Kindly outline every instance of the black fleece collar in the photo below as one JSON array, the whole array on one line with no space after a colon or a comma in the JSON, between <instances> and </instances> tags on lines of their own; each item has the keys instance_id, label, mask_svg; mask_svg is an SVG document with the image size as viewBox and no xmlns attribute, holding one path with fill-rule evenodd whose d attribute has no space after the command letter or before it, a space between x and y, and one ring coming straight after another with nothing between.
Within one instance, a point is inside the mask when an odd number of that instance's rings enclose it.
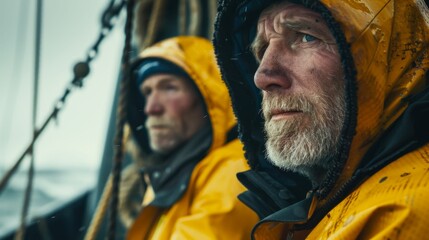
<instances>
[{"instance_id":1,"label":"black fleece collar","mask_svg":"<svg viewBox=\"0 0 429 240\"><path fill-rule=\"evenodd\" d=\"M155 194L155 198L149 205L165 208L170 207L180 199L188 188L190 179L193 171L195 167L207 154L212 142L212 134L211 129L208 125L201 130L184 145L165 159L163 164L149 167L141 168L141 174L148 174Z\"/></svg>"}]
</instances>

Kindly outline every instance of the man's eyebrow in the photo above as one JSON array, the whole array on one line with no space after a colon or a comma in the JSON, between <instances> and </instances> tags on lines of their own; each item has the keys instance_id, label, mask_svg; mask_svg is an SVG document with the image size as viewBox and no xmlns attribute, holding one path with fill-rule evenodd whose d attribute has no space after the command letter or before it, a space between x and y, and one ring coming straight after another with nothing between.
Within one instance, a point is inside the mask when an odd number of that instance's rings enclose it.
<instances>
[{"instance_id":1,"label":"man's eyebrow","mask_svg":"<svg viewBox=\"0 0 429 240\"><path fill-rule=\"evenodd\" d=\"M257 34L255 38L251 44L250 49L250 50L252 53L257 59L259 61L258 57L259 59L258 53L262 46L265 44L264 41L263 36L262 38L260 34Z\"/></svg>"},{"instance_id":2,"label":"man's eyebrow","mask_svg":"<svg viewBox=\"0 0 429 240\"><path fill-rule=\"evenodd\" d=\"M302 22L298 22L284 21L285 22L281 22L280 25L291 29L294 30L310 29L311 27L307 24Z\"/></svg>"},{"instance_id":3,"label":"man's eyebrow","mask_svg":"<svg viewBox=\"0 0 429 240\"><path fill-rule=\"evenodd\" d=\"M176 78L171 76L167 76L160 79L160 80L155 83L157 84L151 85L149 86L144 84L144 82L141 88L142 89L147 89L156 88L158 86L172 82L173 82L177 79Z\"/></svg>"},{"instance_id":4,"label":"man's eyebrow","mask_svg":"<svg viewBox=\"0 0 429 240\"><path fill-rule=\"evenodd\" d=\"M164 77L158 81L159 86L161 84L169 83L177 80L180 77L174 76L168 76Z\"/></svg>"},{"instance_id":5,"label":"man's eyebrow","mask_svg":"<svg viewBox=\"0 0 429 240\"><path fill-rule=\"evenodd\" d=\"M279 23L278 24L282 27L287 28L295 31L310 30L314 31L319 34L323 34L323 30L321 30L325 27L320 24L315 24L314 22L307 20L295 21L289 20L285 20ZM315 22L320 23L320 20L318 21L317 22L317 18Z\"/></svg>"},{"instance_id":6,"label":"man's eyebrow","mask_svg":"<svg viewBox=\"0 0 429 240\"><path fill-rule=\"evenodd\" d=\"M331 41L330 40L332 39L326 38L328 32L327 32L323 31L326 29L328 31L330 30L327 27L320 24L314 24L313 22L307 20L298 22L290 21L287 20L280 23L279 24L283 27L289 28L290 29L294 31L309 31L309 34L314 34L318 37L322 39L324 41L329 44L335 44L335 40ZM321 22L320 18L315 20L316 23L320 23Z\"/></svg>"}]
</instances>

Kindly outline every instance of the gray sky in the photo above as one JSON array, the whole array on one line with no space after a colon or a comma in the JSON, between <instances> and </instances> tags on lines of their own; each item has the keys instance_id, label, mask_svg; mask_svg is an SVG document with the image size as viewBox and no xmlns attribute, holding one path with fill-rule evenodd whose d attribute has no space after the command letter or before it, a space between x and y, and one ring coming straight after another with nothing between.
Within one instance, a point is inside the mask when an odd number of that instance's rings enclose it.
<instances>
[{"instance_id":1,"label":"gray sky","mask_svg":"<svg viewBox=\"0 0 429 240\"><path fill-rule=\"evenodd\" d=\"M91 65L91 74L86 78L83 89L77 89L70 94L66 104L58 119L58 124L51 124L36 144L36 169L75 169L79 168L96 170L100 164L111 106L114 88L116 83L123 43L123 17L114 30L100 47L98 56ZM29 143L32 135L32 111L34 71L35 1L13 0L14 1L1 0L0 5L0 159L0 176L13 164ZM63 94L65 88L72 78L72 69L75 62L85 59L87 51L98 37L100 15L109 0L43 0L43 7L41 61L39 93L38 126L43 122L52 110L54 102Z\"/></svg>"},{"instance_id":2,"label":"gray sky","mask_svg":"<svg viewBox=\"0 0 429 240\"><path fill-rule=\"evenodd\" d=\"M69 96L56 124L52 122L36 143L36 156L35 160L36 174L34 182L32 202L30 208L30 216L43 215L94 185L98 176L97 171L100 166L114 91L116 84L123 45L124 12L116 27L100 46L98 57L91 63L91 72L85 80L83 88L74 90ZM0 179L4 176L5 171L11 167L29 144L32 136L32 117L34 70L36 1L12 0L0 0L0 156ZM87 52L98 36L100 28L100 15L110 0L43 0L43 17L39 91L39 103L37 123L39 128L51 112L56 101L63 95L65 88L72 79L72 68L76 62L85 60ZM18 174L11 179L5 193L0 198L0 206L8 206L0 210L0 235L18 226L26 183L29 159L26 158Z\"/></svg>"}]
</instances>

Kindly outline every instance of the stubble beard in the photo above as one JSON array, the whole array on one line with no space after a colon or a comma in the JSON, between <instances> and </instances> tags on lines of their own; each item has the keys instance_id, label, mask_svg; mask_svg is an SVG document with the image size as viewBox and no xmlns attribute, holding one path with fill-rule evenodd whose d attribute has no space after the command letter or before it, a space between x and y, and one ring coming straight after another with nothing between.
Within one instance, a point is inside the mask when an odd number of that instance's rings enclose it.
<instances>
[{"instance_id":1,"label":"stubble beard","mask_svg":"<svg viewBox=\"0 0 429 240\"><path fill-rule=\"evenodd\" d=\"M177 147L184 141L182 134L177 130L180 128L175 122L168 119L161 118L155 117L149 117L146 122L146 128L148 129L150 146L153 151L160 154L167 154L173 151ZM165 127L164 129L160 130L151 130L151 125L161 125Z\"/></svg>"},{"instance_id":2,"label":"stubble beard","mask_svg":"<svg viewBox=\"0 0 429 240\"><path fill-rule=\"evenodd\" d=\"M262 105L262 109L265 120L265 131L267 139L266 144L266 154L269 160L275 165L282 169L298 172L307 176L314 182L321 180L316 178L322 178L327 170L333 166L334 159L339 150L339 140L345 116L345 105L344 88L336 90L336 96L318 95L305 95L282 96L278 94L264 94ZM278 109L289 110L293 109L303 111L295 117L288 119L272 120L270 114L270 109Z\"/></svg>"}]
</instances>

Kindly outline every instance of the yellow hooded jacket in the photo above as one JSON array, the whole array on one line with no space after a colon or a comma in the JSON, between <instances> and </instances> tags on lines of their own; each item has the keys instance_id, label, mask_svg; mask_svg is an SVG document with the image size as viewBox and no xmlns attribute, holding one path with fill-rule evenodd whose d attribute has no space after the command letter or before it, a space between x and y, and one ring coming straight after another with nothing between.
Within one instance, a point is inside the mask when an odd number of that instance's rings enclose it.
<instances>
[{"instance_id":1,"label":"yellow hooded jacket","mask_svg":"<svg viewBox=\"0 0 429 240\"><path fill-rule=\"evenodd\" d=\"M226 87L222 81L215 60L212 45L208 40L196 37L175 37L161 42L144 50L140 55L139 62L149 58L160 58L175 64L184 70L194 82L202 96L209 116L212 130L212 138L209 150L205 157L199 161L193 170L186 191L171 207L163 208L151 205L151 201L154 197L154 193L148 190L143 198L144 207L129 230L127 239L155 239L159 240L166 239L248 239L252 228L258 219L255 214L237 199L237 195L245 189L236 178L236 173L248 169L243 153L241 144L237 139L227 142L227 134L236 124L235 118L232 112L230 100Z\"/></svg>"},{"instance_id":2,"label":"yellow hooded jacket","mask_svg":"<svg viewBox=\"0 0 429 240\"><path fill-rule=\"evenodd\" d=\"M346 116L341 139L341 151L337 157L337 163L317 189L308 188L304 193L290 182L307 187L306 180L267 164L267 160L260 156L265 141L261 129L263 120L258 114L261 99L252 77L258 66L248 48L253 40L258 14L274 1L226 0L221 2L216 25L214 43L219 65L232 97L233 105L238 121L252 175L243 175L242 181L249 190L242 199L264 218L254 227L252 237L258 239L429 239L426 232L429 221L429 78L429 9L423 0L318 0L295 1L321 14L336 38L346 79ZM260 203L252 194L265 201L265 205ZM287 197L277 196L286 193ZM261 186L264 180L266 187Z\"/></svg>"}]
</instances>

